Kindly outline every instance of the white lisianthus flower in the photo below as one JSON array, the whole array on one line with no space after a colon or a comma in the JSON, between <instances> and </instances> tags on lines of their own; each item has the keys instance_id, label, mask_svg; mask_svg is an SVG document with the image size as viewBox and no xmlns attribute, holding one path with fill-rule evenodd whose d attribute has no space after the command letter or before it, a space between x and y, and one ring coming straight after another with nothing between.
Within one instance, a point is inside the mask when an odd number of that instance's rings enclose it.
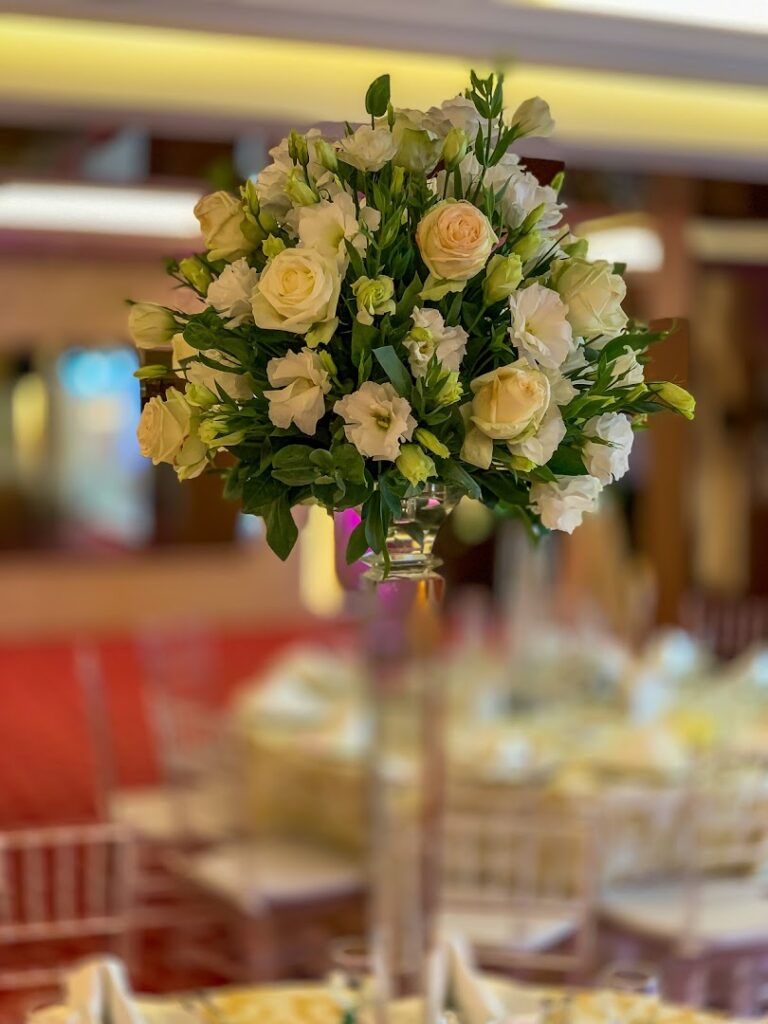
<instances>
[{"instance_id":1,"label":"white lisianthus flower","mask_svg":"<svg viewBox=\"0 0 768 1024\"><path fill-rule=\"evenodd\" d=\"M568 405L571 400L577 396L578 392L572 381L559 369L554 369L542 367L542 372L544 372L550 383L552 401L559 406L563 406Z\"/></svg>"},{"instance_id":2,"label":"white lisianthus flower","mask_svg":"<svg viewBox=\"0 0 768 1024\"><path fill-rule=\"evenodd\" d=\"M556 402L552 401L535 433L522 441L508 443L508 448L511 454L528 460L536 466L546 465L552 457L566 434L566 427L560 410Z\"/></svg>"},{"instance_id":3,"label":"white lisianthus flower","mask_svg":"<svg viewBox=\"0 0 768 1024\"><path fill-rule=\"evenodd\" d=\"M520 104L510 119L510 124L518 126L519 136L536 136L543 137L552 134L555 124L551 116L550 109L548 103L539 97L531 97Z\"/></svg>"},{"instance_id":4,"label":"white lisianthus flower","mask_svg":"<svg viewBox=\"0 0 768 1024\"><path fill-rule=\"evenodd\" d=\"M397 150L397 143L388 127L377 127L373 128L369 125L360 125L351 136L346 136L339 141L338 159L362 171L378 171L393 158Z\"/></svg>"},{"instance_id":5,"label":"white lisianthus flower","mask_svg":"<svg viewBox=\"0 0 768 1024\"><path fill-rule=\"evenodd\" d=\"M472 401L463 406L461 411L465 419L465 438L461 453L462 460L486 470L492 463L494 439L512 442L525 440L537 431L550 404L551 395L549 381L540 370L531 366L522 359L514 363L500 367L473 380L470 386L473 393Z\"/></svg>"},{"instance_id":6,"label":"white lisianthus flower","mask_svg":"<svg viewBox=\"0 0 768 1024\"><path fill-rule=\"evenodd\" d=\"M439 134L445 135L451 127L459 128L465 131L470 140L474 142L481 121L481 117L472 101L460 94L442 102L439 108L433 106L427 113L428 121Z\"/></svg>"},{"instance_id":7,"label":"white lisianthus flower","mask_svg":"<svg viewBox=\"0 0 768 1024\"><path fill-rule=\"evenodd\" d=\"M341 191L330 201L323 200L311 206L302 207L298 210L297 231L300 247L312 248L326 257L336 259L342 271L347 267L348 255L345 242L348 241L363 255L369 242L357 217L353 200L349 194ZM371 232L378 228L381 214L375 210L366 208L361 211L361 219Z\"/></svg>"},{"instance_id":8,"label":"white lisianthus flower","mask_svg":"<svg viewBox=\"0 0 768 1024\"><path fill-rule=\"evenodd\" d=\"M611 388L631 387L644 383L644 373L643 366L639 363L635 350L628 345L622 354L615 358L610 365L611 379Z\"/></svg>"},{"instance_id":9,"label":"white lisianthus flower","mask_svg":"<svg viewBox=\"0 0 768 1024\"><path fill-rule=\"evenodd\" d=\"M218 390L219 386L231 399L241 401L253 397L253 391L245 374L229 373L207 366L198 359L199 351L187 343L182 333L178 333L172 338L173 368L183 373L189 384L204 386L218 399ZM208 349L204 354L211 359L225 365L236 365L228 355L216 349Z\"/></svg>"},{"instance_id":10,"label":"white lisianthus flower","mask_svg":"<svg viewBox=\"0 0 768 1024\"><path fill-rule=\"evenodd\" d=\"M560 223L562 216L563 204L559 203L556 191L550 186L541 185L536 176L503 157L500 163L486 171L484 183L498 192L501 188L505 189L500 202L500 207L505 223L513 228L519 227L528 215L538 207L544 206L536 221L536 229L546 230Z\"/></svg>"},{"instance_id":11,"label":"white lisianthus flower","mask_svg":"<svg viewBox=\"0 0 768 1024\"><path fill-rule=\"evenodd\" d=\"M268 151L274 161L260 172L254 186L262 210L279 221L283 220L293 204L286 192L286 186L294 165L289 154L289 139L286 137L276 146ZM311 177L317 178L325 175L325 167L312 157L307 168ZM321 138L320 129L312 128L306 132L309 154L313 157L315 153L315 148L311 141Z\"/></svg>"},{"instance_id":12,"label":"white lisianthus flower","mask_svg":"<svg viewBox=\"0 0 768 1024\"><path fill-rule=\"evenodd\" d=\"M629 469L629 456L633 445L634 435L629 417L619 413L605 413L591 419L585 425L584 430L585 436L597 439L587 441L582 451L582 459L589 473L599 479L603 484L607 484L624 476Z\"/></svg>"},{"instance_id":13,"label":"white lisianthus flower","mask_svg":"<svg viewBox=\"0 0 768 1024\"><path fill-rule=\"evenodd\" d=\"M572 347L572 331L567 319L568 308L556 292L536 283L522 290L514 293L509 298L512 321L509 334L520 354L546 368L556 369L565 361Z\"/></svg>"},{"instance_id":14,"label":"white lisianthus flower","mask_svg":"<svg viewBox=\"0 0 768 1024\"><path fill-rule=\"evenodd\" d=\"M157 396L149 400L143 408L137 430L137 437L141 454L152 460L153 464L166 463L173 466L181 480L197 477L207 466L209 448L199 437L200 411L190 404L181 392L172 388L164 397Z\"/></svg>"},{"instance_id":15,"label":"white lisianthus flower","mask_svg":"<svg viewBox=\"0 0 768 1024\"><path fill-rule=\"evenodd\" d=\"M404 344L409 354L408 358L410 369L416 379L423 376L432 357L436 356L443 368L448 371L458 371L465 353L468 339L468 333L458 325L451 327L446 326L440 310L431 308L414 308L411 317L414 326L404 340Z\"/></svg>"},{"instance_id":16,"label":"white lisianthus flower","mask_svg":"<svg viewBox=\"0 0 768 1024\"><path fill-rule=\"evenodd\" d=\"M347 440L355 446L361 455L377 460L397 461L402 442L411 439L417 422L411 414L411 405L406 399L399 396L392 385L366 381L358 390L334 403L334 410L345 422L344 430Z\"/></svg>"},{"instance_id":17,"label":"white lisianthus flower","mask_svg":"<svg viewBox=\"0 0 768 1024\"><path fill-rule=\"evenodd\" d=\"M235 328L248 320L252 320L251 295L259 276L258 271L250 267L244 257L228 265L219 276L210 283L206 297L207 304L216 309L226 319L228 328Z\"/></svg>"},{"instance_id":18,"label":"white lisianthus flower","mask_svg":"<svg viewBox=\"0 0 768 1024\"><path fill-rule=\"evenodd\" d=\"M530 493L531 507L540 517L542 524L548 529L572 533L575 528L581 525L584 513L596 512L602 485L597 478L587 475L579 476L562 476L551 482L537 482L532 485Z\"/></svg>"},{"instance_id":19,"label":"white lisianthus flower","mask_svg":"<svg viewBox=\"0 0 768 1024\"><path fill-rule=\"evenodd\" d=\"M432 171L440 159L442 151L442 137L423 110L399 109L394 112L394 123L391 132L398 148L393 159L394 164L403 167L412 173L427 174Z\"/></svg>"},{"instance_id":20,"label":"white lisianthus flower","mask_svg":"<svg viewBox=\"0 0 768 1024\"><path fill-rule=\"evenodd\" d=\"M288 248L277 254L265 267L252 294L252 307L255 324L263 329L282 330L297 334L305 334L315 325L335 319L340 287L340 280L337 261L308 248Z\"/></svg>"},{"instance_id":21,"label":"white lisianthus flower","mask_svg":"<svg viewBox=\"0 0 768 1024\"><path fill-rule=\"evenodd\" d=\"M323 365L321 358L314 352L306 348L298 352L290 352L286 356L271 359L266 367L269 381L277 390L263 392L269 403L268 415L274 426L284 429L293 424L304 433L311 436L316 432L318 422L325 413L324 397L330 389L329 374Z\"/></svg>"},{"instance_id":22,"label":"white lisianthus flower","mask_svg":"<svg viewBox=\"0 0 768 1024\"><path fill-rule=\"evenodd\" d=\"M137 348L144 349L157 349L167 347L173 336L178 331L179 326L172 312L159 304L147 302L139 302L131 305L128 317L128 328L132 339Z\"/></svg>"},{"instance_id":23,"label":"white lisianthus flower","mask_svg":"<svg viewBox=\"0 0 768 1024\"><path fill-rule=\"evenodd\" d=\"M484 268L492 251L498 240L486 216L470 202L464 201L447 200L438 203L427 212L416 227L416 241L422 257L431 274L436 278L448 281L467 281Z\"/></svg>"},{"instance_id":24,"label":"white lisianthus flower","mask_svg":"<svg viewBox=\"0 0 768 1024\"><path fill-rule=\"evenodd\" d=\"M211 259L231 261L247 255L255 249L255 242L245 235L246 220L242 200L223 190L201 197L194 208L194 214L200 225Z\"/></svg>"},{"instance_id":25,"label":"white lisianthus flower","mask_svg":"<svg viewBox=\"0 0 768 1024\"><path fill-rule=\"evenodd\" d=\"M621 276L613 272L613 265L606 261L591 262L581 258L571 258L564 260L558 260L553 263L550 274L551 285L568 305L568 318L575 334L590 341L604 335L611 339L624 331L628 318L620 306L626 295L626 284Z\"/></svg>"}]
</instances>

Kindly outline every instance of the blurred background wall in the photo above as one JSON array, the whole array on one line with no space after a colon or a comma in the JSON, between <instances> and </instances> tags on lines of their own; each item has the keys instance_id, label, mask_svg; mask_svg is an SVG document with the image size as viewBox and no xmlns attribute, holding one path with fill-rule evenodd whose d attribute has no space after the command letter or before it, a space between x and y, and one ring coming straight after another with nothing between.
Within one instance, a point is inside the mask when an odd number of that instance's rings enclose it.
<instances>
[{"instance_id":1,"label":"blurred background wall","mask_svg":"<svg viewBox=\"0 0 768 1024\"><path fill-rule=\"evenodd\" d=\"M133 437L139 409L124 299L175 302L161 257L194 251L198 243L192 205L199 194L257 171L288 127L359 118L364 88L375 75L389 69L398 106L426 106L463 88L469 67L505 67L510 104L537 93L549 100L559 126L553 139L527 144L526 156L567 161L566 198L571 226L591 239L593 253L628 263L629 312L643 319L680 318L678 334L659 352L656 375L689 384L700 402L694 428L666 416L639 438L633 468L601 515L575 535L549 545L564 614L585 603L630 638L657 621L673 622L768 599L768 89L764 82L768 10L752 0L719 5L673 0L663 4L624 0L353 2L226 0L0 3L0 591L4 596L0 635L37 637L86 630L127 630L188 615L189 593L206 594L200 613L214 623L260 626L340 612L343 598L334 577L332 523L309 512L301 545L286 565L278 564L261 539L260 524L222 502L215 478L184 485L141 460ZM514 541L481 510L465 505L442 542L452 578L505 589L515 570Z\"/></svg>"}]
</instances>

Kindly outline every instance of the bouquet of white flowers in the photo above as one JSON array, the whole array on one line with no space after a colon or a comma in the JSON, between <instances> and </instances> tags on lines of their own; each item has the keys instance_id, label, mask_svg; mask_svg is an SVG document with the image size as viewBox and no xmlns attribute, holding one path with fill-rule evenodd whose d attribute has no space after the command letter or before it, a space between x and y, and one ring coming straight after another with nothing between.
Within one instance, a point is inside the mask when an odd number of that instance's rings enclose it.
<instances>
[{"instance_id":1,"label":"bouquet of white flowers","mask_svg":"<svg viewBox=\"0 0 768 1024\"><path fill-rule=\"evenodd\" d=\"M274 161L235 196L223 191L204 196L195 207L207 251L168 265L170 273L199 296L200 309L192 314L140 302L131 307L130 328L138 347L172 351L173 385L145 403L137 435L144 456L173 465L182 480L210 470L223 474L225 496L241 500L243 511L264 516L270 547L285 559L298 537L291 507L312 501L332 512L359 506L363 520L350 539L347 559L384 551L388 530L403 501L436 480L523 520L532 529L573 530L596 504L601 489L626 473L634 433L652 412L669 408L691 418L694 399L673 383L644 381L645 351L666 334L629 321L621 306L626 290L619 266L588 259L587 244L562 225L561 173L543 185L510 148L519 138L547 134L554 128L546 102L534 97L505 117L502 77L473 75L467 92L426 111L392 108L388 75L371 83L364 103L371 121L331 139L313 128L304 135L294 132L270 152ZM168 377L168 366L149 364L137 372L141 378Z\"/></svg>"}]
</instances>

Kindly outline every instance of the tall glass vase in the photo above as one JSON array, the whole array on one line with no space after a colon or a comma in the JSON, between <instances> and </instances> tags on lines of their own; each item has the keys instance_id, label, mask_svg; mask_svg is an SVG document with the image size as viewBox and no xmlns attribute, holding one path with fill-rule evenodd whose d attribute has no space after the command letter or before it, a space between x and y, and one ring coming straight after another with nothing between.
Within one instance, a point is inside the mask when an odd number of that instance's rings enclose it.
<instances>
[{"instance_id":1,"label":"tall glass vase","mask_svg":"<svg viewBox=\"0 0 768 1024\"><path fill-rule=\"evenodd\" d=\"M438 531L460 496L444 485L432 484L416 497L404 499L387 537L388 566L384 556L370 556L363 583L368 596L366 628L373 730L370 771L370 807L371 891L369 940L374 975L378 1024L386 1022L391 1000L404 995L422 995L426 1021L436 1021L438 1006L432 982L436 977L436 915L441 819L445 773L445 697L437 665L441 642L441 610L445 582L438 572L441 562L432 552Z\"/></svg>"}]
</instances>

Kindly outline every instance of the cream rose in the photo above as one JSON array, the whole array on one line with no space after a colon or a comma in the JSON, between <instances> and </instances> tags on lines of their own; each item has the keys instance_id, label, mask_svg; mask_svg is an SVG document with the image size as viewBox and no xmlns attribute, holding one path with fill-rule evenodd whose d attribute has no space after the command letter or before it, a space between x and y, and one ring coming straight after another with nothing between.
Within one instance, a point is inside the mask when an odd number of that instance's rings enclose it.
<instances>
[{"instance_id":1,"label":"cream rose","mask_svg":"<svg viewBox=\"0 0 768 1024\"><path fill-rule=\"evenodd\" d=\"M422 219L416 228L416 241L423 259L431 274L436 278L453 281L467 281L482 270L498 240L486 216L472 204L466 201L444 200L433 207Z\"/></svg>"},{"instance_id":2,"label":"cream rose","mask_svg":"<svg viewBox=\"0 0 768 1024\"><path fill-rule=\"evenodd\" d=\"M486 470L491 465L494 439L519 443L534 434L538 429L550 404L550 383L545 374L521 360L487 373L470 382L474 398L462 410L466 423L465 439L461 454L464 460Z\"/></svg>"},{"instance_id":3,"label":"cream rose","mask_svg":"<svg viewBox=\"0 0 768 1024\"><path fill-rule=\"evenodd\" d=\"M551 287L555 288L568 307L568 320L573 330L574 335L590 339L604 335L615 336L621 333L627 323L627 317L620 306L626 295L626 284L621 276L613 272L612 264L605 261L590 262L580 258L571 258L553 263L551 273Z\"/></svg>"},{"instance_id":4,"label":"cream rose","mask_svg":"<svg viewBox=\"0 0 768 1024\"><path fill-rule=\"evenodd\" d=\"M219 276L210 283L207 293L207 303L214 308L227 320L227 326L233 329L252 318L251 301L251 294L258 280L259 275L257 270L249 266L244 257L228 265Z\"/></svg>"},{"instance_id":5,"label":"cream rose","mask_svg":"<svg viewBox=\"0 0 768 1024\"><path fill-rule=\"evenodd\" d=\"M340 287L340 280L336 261L310 249L288 248L279 253L267 264L252 295L252 307L255 324L264 329L283 330L300 335L306 334L313 325L330 321L335 317Z\"/></svg>"},{"instance_id":6,"label":"cream rose","mask_svg":"<svg viewBox=\"0 0 768 1024\"><path fill-rule=\"evenodd\" d=\"M180 479L188 479L199 475L206 467L208 456L208 447L199 436L199 411L193 407L182 393L172 389L165 397L158 396L149 400L142 411L137 431L137 437L142 455L152 460L153 464L166 463L174 466Z\"/></svg>"},{"instance_id":7,"label":"cream rose","mask_svg":"<svg viewBox=\"0 0 768 1024\"><path fill-rule=\"evenodd\" d=\"M201 385L209 390L218 399L218 386L231 398L240 401L253 397L253 391L246 375L237 373L227 373L208 366L198 359L199 351L188 344L181 333L177 333L172 340L173 363L174 369L180 370L190 384ZM214 361L226 364L230 363L230 359L226 354L214 349L208 349L205 354Z\"/></svg>"},{"instance_id":8,"label":"cream rose","mask_svg":"<svg viewBox=\"0 0 768 1024\"><path fill-rule=\"evenodd\" d=\"M243 230L246 222L241 200L223 190L203 196L194 207L194 213L200 224L211 259L231 261L245 256L255 248L255 244L248 239Z\"/></svg>"}]
</instances>

